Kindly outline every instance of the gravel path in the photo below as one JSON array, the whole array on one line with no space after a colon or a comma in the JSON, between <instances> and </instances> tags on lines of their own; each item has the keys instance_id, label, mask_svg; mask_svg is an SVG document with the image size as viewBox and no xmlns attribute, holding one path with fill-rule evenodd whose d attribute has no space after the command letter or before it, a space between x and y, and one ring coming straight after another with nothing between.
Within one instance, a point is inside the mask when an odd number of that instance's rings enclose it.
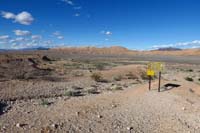
<instances>
[{"instance_id":1,"label":"gravel path","mask_svg":"<svg viewBox=\"0 0 200 133\"><path fill-rule=\"evenodd\" d=\"M187 81L183 87L172 89L174 90L164 91L159 93L155 90L147 91L148 86L147 84L135 86L136 87L127 90L107 93L76 98L71 98L63 97L55 99L51 99L54 103L46 107L39 104L39 100L25 101L16 101L8 112L0 116L0 124L1 132L46 132L50 131L55 132L94 132L102 133L119 132L127 132L140 133L153 132L158 133L162 132L171 133L176 132L185 133L192 132L196 133L200 132L200 104L196 102L200 100L199 95L195 94L190 94L190 101L196 101L194 102L195 103L189 102L187 95L183 95L183 93L178 93L184 90L186 94L191 92L187 91L187 86L191 86L198 89L199 86L188 82ZM156 84L154 83L152 88L156 88Z\"/></svg>"}]
</instances>

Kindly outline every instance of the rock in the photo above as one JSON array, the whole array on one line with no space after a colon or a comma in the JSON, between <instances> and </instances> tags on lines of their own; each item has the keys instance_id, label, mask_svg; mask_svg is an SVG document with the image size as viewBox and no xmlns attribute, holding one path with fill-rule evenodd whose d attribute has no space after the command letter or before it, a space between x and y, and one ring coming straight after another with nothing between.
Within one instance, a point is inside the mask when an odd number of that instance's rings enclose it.
<instances>
[{"instance_id":1,"label":"rock","mask_svg":"<svg viewBox=\"0 0 200 133\"><path fill-rule=\"evenodd\" d=\"M1 128L5 130L6 128L6 126L4 126Z\"/></svg>"},{"instance_id":2,"label":"rock","mask_svg":"<svg viewBox=\"0 0 200 133\"><path fill-rule=\"evenodd\" d=\"M57 127L58 129L58 124L52 124L51 127L56 129Z\"/></svg>"},{"instance_id":3,"label":"rock","mask_svg":"<svg viewBox=\"0 0 200 133\"><path fill-rule=\"evenodd\" d=\"M185 107L182 107L182 110L186 110Z\"/></svg>"},{"instance_id":4,"label":"rock","mask_svg":"<svg viewBox=\"0 0 200 133\"><path fill-rule=\"evenodd\" d=\"M101 115L96 116L99 118L103 118L103 116Z\"/></svg>"},{"instance_id":5,"label":"rock","mask_svg":"<svg viewBox=\"0 0 200 133\"><path fill-rule=\"evenodd\" d=\"M63 97L58 97L58 100L61 100L62 98Z\"/></svg>"},{"instance_id":6,"label":"rock","mask_svg":"<svg viewBox=\"0 0 200 133\"><path fill-rule=\"evenodd\" d=\"M79 116L80 114L80 112L76 112L76 115Z\"/></svg>"},{"instance_id":7,"label":"rock","mask_svg":"<svg viewBox=\"0 0 200 133\"><path fill-rule=\"evenodd\" d=\"M134 129L132 128L134 127L127 127L127 131L128 129L129 131Z\"/></svg>"},{"instance_id":8,"label":"rock","mask_svg":"<svg viewBox=\"0 0 200 133\"><path fill-rule=\"evenodd\" d=\"M22 126L19 122L18 124L17 122L16 127L18 127L18 128Z\"/></svg>"},{"instance_id":9,"label":"rock","mask_svg":"<svg viewBox=\"0 0 200 133\"><path fill-rule=\"evenodd\" d=\"M112 108L116 108L118 106L114 104L113 103Z\"/></svg>"}]
</instances>

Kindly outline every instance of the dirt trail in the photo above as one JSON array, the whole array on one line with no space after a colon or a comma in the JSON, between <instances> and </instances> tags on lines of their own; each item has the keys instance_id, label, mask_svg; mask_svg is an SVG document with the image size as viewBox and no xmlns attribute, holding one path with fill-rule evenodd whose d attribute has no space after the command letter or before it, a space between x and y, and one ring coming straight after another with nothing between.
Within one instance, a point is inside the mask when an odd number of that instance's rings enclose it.
<instances>
[{"instance_id":1,"label":"dirt trail","mask_svg":"<svg viewBox=\"0 0 200 133\"><path fill-rule=\"evenodd\" d=\"M174 89L158 93L156 89L158 83L154 82L152 88L154 89L148 92L148 84L138 85L131 89L120 91L100 94L100 95L66 99L64 98L57 99L52 105L45 107L38 104L38 101L19 101L13 105L12 109L8 112L0 116L0 122L1 132L40 132L42 131L63 132L67 131L72 132L96 132L100 133L107 132L164 132L168 133L177 132L200 132L200 104L196 101L200 101L199 95L194 91L197 91L199 86L193 83L186 82L182 83L182 86ZM194 92L189 92L188 87L193 87ZM16 127L17 122L24 125L21 127ZM6 126L6 130L2 129Z\"/></svg>"}]
</instances>

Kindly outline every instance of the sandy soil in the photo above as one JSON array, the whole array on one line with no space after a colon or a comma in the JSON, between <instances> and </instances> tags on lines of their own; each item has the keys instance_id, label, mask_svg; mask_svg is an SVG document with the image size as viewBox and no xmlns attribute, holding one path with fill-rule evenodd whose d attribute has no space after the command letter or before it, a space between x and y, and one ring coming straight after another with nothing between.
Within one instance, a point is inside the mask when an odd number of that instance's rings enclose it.
<instances>
[{"instance_id":1,"label":"sandy soil","mask_svg":"<svg viewBox=\"0 0 200 133\"><path fill-rule=\"evenodd\" d=\"M120 132L143 133L149 132L156 133L171 133L175 132L186 133L190 132L195 133L200 132L200 72L198 64L180 64L172 62L167 64L162 76L162 85L161 92L157 91L158 82L156 78L152 83L152 90L148 91L148 82L143 75L146 69L146 62L131 62L130 60L112 59L109 64L103 63L106 67L102 70L94 69L94 61L81 62L80 60L62 60L47 61L38 56L34 62L26 59L10 61L11 60L4 60L5 62L0 65L1 74L4 76L0 82L0 132L5 133L10 133L17 132L22 133L33 132L31 133L39 132L43 133L52 132L65 132L102 133ZM99 71L106 82L97 82L91 79L91 74ZM79 91L82 95L67 95L68 90ZM14 64L18 64L15 70L9 73L4 73L12 69ZM17 68L28 75L22 76L18 73ZM87 93L92 87L97 93ZM112 78L120 75L120 80L114 80ZM178 85L178 87L169 86L165 87L169 83L173 85ZM80 75L73 75L77 70ZM52 77L60 80L52 81ZM42 76L44 71L46 76ZM11 73L15 73L15 76Z\"/></svg>"},{"instance_id":2,"label":"sandy soil","mask_svg":"<svg viewBox=\"0 0 200 133\"><path fill-rule=\"evenodd\" d=\"M0 123L1 121L1 132L40 132L44 131L61 132L117 132L139 132L200 132L200 105L198 101L200 100L199 93L199 86L189 82L181 83L182 86L169 91L162 90L159 94L156 89L158 83L154 82L153 85L153 90L148 91L148 86L147 84L135 86L124 91L116 92L111 92L93 96L88 96L77 98L64 98L52 99L52 105L46 106L41 106L37 100L29 101L17 101L8 112L1 116ZM16 123L21 123L20 127L16 127ZM194 92L190 92L188 88L192 88ZM181 84L177 80L175 83Z\"/></svg>"}]
</instances>

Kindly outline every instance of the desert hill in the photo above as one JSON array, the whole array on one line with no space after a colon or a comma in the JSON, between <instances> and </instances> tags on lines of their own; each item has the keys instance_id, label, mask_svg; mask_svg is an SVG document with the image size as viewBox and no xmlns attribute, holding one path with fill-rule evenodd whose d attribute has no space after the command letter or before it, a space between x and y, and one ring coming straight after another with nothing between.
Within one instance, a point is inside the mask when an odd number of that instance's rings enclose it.
<instances>
[{"instance_id":1,"label":"desert hill","mask_svg":"<svg viewBox=\"0 0 200 133\"><path fill-rule=\"evenodd\" d=\"M111 47L105 47L101 48L93 47L71 47L55 48L49 50L52 51L59 51L64 53L79 54L98 54L102 55L100 54L113 55L122 55L126 54L125 55L135 54L138 52L133 50L128 50L127 48L119 46L113 46Z\"/></svg>"},{"instance_id":2,"label":"desert hill","mask_svg":"<svg viewBox=\"0 0 200 133\"><path fill-rule=\"evenodd\" d=\"M200 49L185 49L181 50L172 50L174 51L170 50L159 50L145 51L139 53L143 54L158 55L170 55L185 56L191 56L200 55Z\"/></svg>"},{"instance_id":3,"label":"desert hill","mask_svg":"<svg viewBox=\"0 0 200 133\"><path fill-rule=\"evenodd\" d=\"M96 55L94 54L101 55L139 55L137 54L142 55L172 55L183 56L200 55L200 49L185 49L171 48L152 50L146 51L142 51L130 50L124 47L118 46L113 46L111 47L105 47L101 48L93 47L72 47L54 48L50 49L50 51L54 51L71 54L91 54Z\"/></svg>"}]
</instances>

